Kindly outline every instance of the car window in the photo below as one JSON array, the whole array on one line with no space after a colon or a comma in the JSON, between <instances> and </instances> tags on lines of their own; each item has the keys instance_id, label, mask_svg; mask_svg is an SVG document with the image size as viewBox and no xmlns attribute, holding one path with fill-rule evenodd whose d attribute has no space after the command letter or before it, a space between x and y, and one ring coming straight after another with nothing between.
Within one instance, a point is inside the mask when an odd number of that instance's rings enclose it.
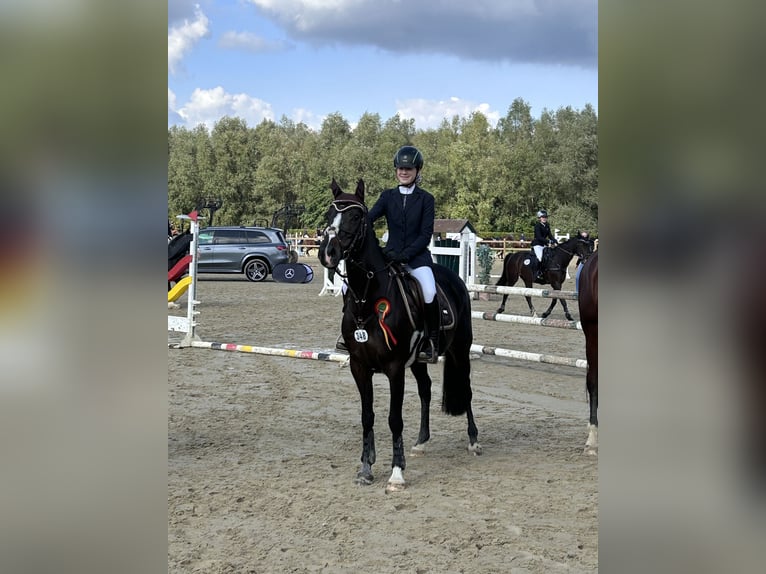
<instances>
[{"instance_id":1,"label":"car window","mask_svg":"<svg viewBox=\"0 0 766 574\"><path fill-rule=\"evenodd\" d=\"M264 233L259 231L248 230L246 231L247 239L248 243L254 244L270 243L271 241L268 236Z\"/></svg>"},{"instance_id":2,"label":"car window","mask_svg":"<svg viewBox=\"0 0 766 574\"><path fill-rule=\"evenodd\" d=\"M205 230L200 231L198 238L199 245L208 245L212 243L213 237L213 231Z\"/></svg>"},{"instance_id":3,"label":"car window","mask_svg":"<svg viewBox=\"0 0 766 574\"><path fill-rule=\"evenodd\" d=\"M221 244L237 244L245 242L242 231L237 229L233 230L215 230L214 235L214 244L220 245Z\"/></svg>"}]
</instances>

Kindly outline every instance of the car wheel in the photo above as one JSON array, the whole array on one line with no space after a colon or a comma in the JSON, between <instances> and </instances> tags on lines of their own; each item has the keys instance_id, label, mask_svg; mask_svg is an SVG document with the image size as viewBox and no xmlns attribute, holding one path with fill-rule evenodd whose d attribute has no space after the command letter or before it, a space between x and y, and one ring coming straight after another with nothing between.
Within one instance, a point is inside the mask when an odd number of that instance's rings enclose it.
<instances>
[{"instance_id":1,"label":"car wheel","mask_svg":"<svg viewBox=\"0 0 766 574\"><path fill-rule=\"evenodd\" d=\"M266 279L268 272L268 265L261 260L255 259L246 263L244 269L244 273L247 279L254 282L260 282Z\"/></svg>"}]
</instances>

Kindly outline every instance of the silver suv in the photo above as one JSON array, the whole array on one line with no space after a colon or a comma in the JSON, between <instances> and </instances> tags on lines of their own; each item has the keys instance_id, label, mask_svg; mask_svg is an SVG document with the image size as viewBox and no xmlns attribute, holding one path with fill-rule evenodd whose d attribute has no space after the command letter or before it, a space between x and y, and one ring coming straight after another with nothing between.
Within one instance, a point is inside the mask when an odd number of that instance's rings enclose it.
<instances>
[{"instance_id":1,"label":"silver suv","mask_svg":"<svg viewBox=\"0 0 766 574\"><path fill-rule=\"evenodd\" d=\"M199 231L198 265L197 270L201 273L243 273L248 280L256 282L263 281L277 264L288 263L290 255L290 249L280 229L267 227L222 226L205 228Z\"/></svg>"}]
</instances>

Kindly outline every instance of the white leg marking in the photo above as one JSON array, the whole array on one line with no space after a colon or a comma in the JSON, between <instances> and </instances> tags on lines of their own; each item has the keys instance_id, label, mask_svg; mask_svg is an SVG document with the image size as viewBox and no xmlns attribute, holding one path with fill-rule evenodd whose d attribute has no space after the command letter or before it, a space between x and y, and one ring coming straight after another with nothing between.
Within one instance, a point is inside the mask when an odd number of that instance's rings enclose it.
<instances>
[{"instance_id":1,"label":"white leg marking","mask_svg":"<svg viewBox=\"0 0 766 574\"><path fill-rule=\"evenodd\" d=\"M584 451L585 454L596 455L598 451L598 427L594 425L590 424L588 426L589 432Z\"/></svg>"},{"instance_id":2,"label":"white leg marking","mask_svg":"<svg viewBox=\"0 0 766 574\"><path fill-rule=\"evenodd\" d=\"M392 492L403 491L406 486L404 478L403 477L402 470L399 466L394 466L392 470L392 474L387 484L386 488L386 492Z\"/></svg>"}]
</instances>

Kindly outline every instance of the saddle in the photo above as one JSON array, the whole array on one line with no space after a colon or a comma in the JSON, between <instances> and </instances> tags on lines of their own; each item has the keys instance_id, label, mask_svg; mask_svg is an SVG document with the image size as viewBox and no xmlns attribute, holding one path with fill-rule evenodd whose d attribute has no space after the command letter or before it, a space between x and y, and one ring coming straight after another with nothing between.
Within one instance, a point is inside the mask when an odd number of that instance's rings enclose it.
<instances>
[{"instance_id":1,"label":"saddle","mask_svg":"<svg viewBox=\"0 0 766 574\"><path fill-rule=\"evenodd\" d=\"M394 277L407 307L408 316L412 317L411 309L414 306L423 312L425 304L422 290L418 281L400 265L395 264L396 269L394 275ZM440 284L436 281L436 299L439 305L440 315L440 331L445 331L454 329L456 324L455 317L455 312Z\"/></svg>"},{"instance_id":2,"label":"saddle","mask_svg":"<svg viewBox=\"0 0 766 574\"><path fill-rule=\"evenodd\" d=\"M542 261L538 261L542 272L548 270L553 271L560 270L560 266L551 266L551 254L552 248L545 246L543 252ZM531 249L531 253L534 258L537 259L535 252Z\"/></svg>"}]
</instances>

